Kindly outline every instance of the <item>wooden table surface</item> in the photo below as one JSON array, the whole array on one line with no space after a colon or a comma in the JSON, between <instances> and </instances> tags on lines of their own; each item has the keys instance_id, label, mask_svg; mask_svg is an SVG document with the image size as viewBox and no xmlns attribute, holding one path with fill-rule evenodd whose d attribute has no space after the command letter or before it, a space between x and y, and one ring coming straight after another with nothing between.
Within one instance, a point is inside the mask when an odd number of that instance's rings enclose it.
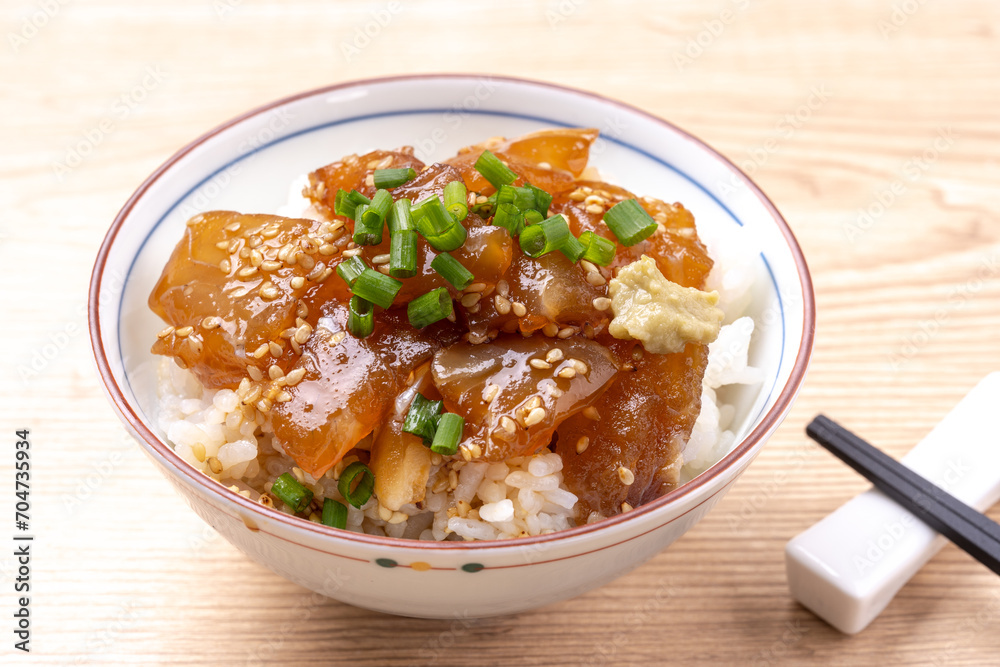
<instances>
[{"instance_id":1,"label":"wooden table surface","mask_svg":"<svg viewBox=\"0 0 1000 667\"><path fill-rule=\"evenodd\" d=\"M844 422L898 458L920 439L988 372L1000 368L1000 202L1000 7L994 2L723 0L708 2L346 2L254 0L5 0L0 7L0 145L0 261L8 284L3 300L3 405L2 508L13 508L13 431L29 427L33 446L32 654L13 650L14 560L6 545L0 553L0 658L4 663L71 664L509 665L714 663L727 664L996 664L1000 657L1000 585L996 577L950 544L921 571L867 630L852 638L836 632L789 597L783 563L784 543L869 485L804 438L803 425L820 410ZM102 394L85 326L86 289L96 251L115 213L147 174L190 139L251 107L291 93L348 80L402 72L483 72L531 77L595 91L650 110L701 137L747 170L782 210L802 245L815 282L819 318L812 366L794 409L762 454L713 512L671 548L620 580L578 598L514 616L462 624L390 617L318 598L253 563L206 527L178 498L126 435ZM670 588L670 605L634 620L652 590Z\"/></svg>"}]
</instances>

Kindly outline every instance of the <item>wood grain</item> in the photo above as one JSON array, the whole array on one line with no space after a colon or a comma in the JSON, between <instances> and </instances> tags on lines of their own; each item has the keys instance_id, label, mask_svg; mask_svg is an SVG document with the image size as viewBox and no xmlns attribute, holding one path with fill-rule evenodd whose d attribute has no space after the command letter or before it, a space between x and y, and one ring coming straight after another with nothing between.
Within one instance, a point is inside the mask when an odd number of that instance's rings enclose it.
<instances>
[{"instance_id":1,"label":"wood grain","mask_svg":"<svg viewBox=\"0 0 1000 667\"><path fill-rule=\"evenodd\" d=\"M34 445L34 521L33 659L40 664L539 665L566 664L990 664L1000 655L1000 583L986 570L949 545L912 580L867 631L844 637L792 601L786 588L782 550L786 541L868 486L859 477L805 440L803 425L822 410L898 457L929 431L984 374L1000 366L1000 227L996 191L1000 176L1000 7L987 0L804 3L791 0L603 3L592 1L421 3L344 2L253 0L169 0L161 3L114 0L12 0L0 5L4 42L0 47L0 262L4 269L4 429L31 428ZM593 90L649 110L693 132L745 167L782 210L797 235L813 271L819 313L814 361L795 408L757 461L714 512L675 545L626 577L582 597L516 616L464 623L404 619L370 613L314 596L251 562L200 523L129 440L106 402L93 369L83 307L93 257L114 214L141 180L187 140L249 108L293 92L346 80L399 72L474 71L526 76ZM390 20L355 54L344 50L376 12ZM11 556L0 556L2 618L13 605ZM3 662L16 662L8 630L3 629ZM74 150L86 151L78 165L59 175ZM13 476L5 454L3 489Z\"/></svg>"}]
</instances>

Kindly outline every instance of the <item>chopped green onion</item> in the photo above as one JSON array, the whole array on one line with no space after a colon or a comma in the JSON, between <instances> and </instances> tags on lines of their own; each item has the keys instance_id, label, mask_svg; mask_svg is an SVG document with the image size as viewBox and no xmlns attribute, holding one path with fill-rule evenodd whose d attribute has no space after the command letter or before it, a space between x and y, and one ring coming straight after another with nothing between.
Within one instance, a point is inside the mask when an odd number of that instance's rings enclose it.
<instances>
[{"instance_id":1,"label":"chopped green onion","mask_svg":"<svg viewBox=\"0 0 1000 667\"><path fill-rule=\"evenodd\" d=\"M347 283L349 287L353 287L357 279L368 266L361 257L356 255L348 259L344 260L337 266L336 270L339 276Z\"/></svg>"},{"instance_id":2,"label":"chopped green onion","mask_svg":"<svg viewBox=\"0 0 1000 667\"><path fill-rule=\"evenodd\" d=\"M348 512L347 507L343 504L331 498L325 498L322 510L321 523L328 526L345 530Z\"/></svg>"},{"instance_id":3,"label":"chopped green onion","mask_svg":"<svg viewBox=\"0 0 1000 667\"><path fill-rule=\"evenodd\" d=\"M508 185L514 182L517 178L517 174L511 170L505 165L490 150L484 150L475 163L474 168L488 181L497 189L504 185Z\"/></svg>"},{"instance_id":4,"label":"chopped green onion","mask_svg":"<svg viewBox=\"0 0 1000 667\"><path fill-rule=\"evenodd\" d=\"M339 188L335 196L335 203L334 210L335 214L347 217L351 219L355 219L357 206L364 204L366 205L371 202L367 197L355 190L349 192Z\"/></svg>"},{"instance_id":5,"label":"chopped green onion","mask_svg":"<svg viewBox=\"0 0 1000 667\"><path fill-rule=\"evenodd\" d=\"M499 204L492 220L492 224L506 229L512 238L516 238L522 231L525 225L524 221L525 217L517 207L509 203L504 204Z\"/></svg>"},{"instance_id":6,"label":"chopped green onion","mask_svg":"<svg viewBox=\"0 0 1000 667\"><path fill-rule=\"evenodd\" d=\"M622 244L626 246L632 246L649 237L657 228L657 223L642 207L636 199L628 199L620 202L611 207L604 215L604 221Z\"/></svg>"},{"instance_id":7,"label":"chopped green onion","mask_svg":"<svg viewBox=\"0 0 1000 667\"><path fill-rule=\"evenodd\" d=\"M464 425L464 418L454 413L446 413L441 415L437 422L437 426L430 448L433 452L446 456L456 455L458 444L461 439Z\"/></svg>"},{"instance_id":8,"label":"chopped green onion","mask_svg":"<svg viewBox=\"0 0 1000 667\"><path fill-rule=\"evenodd\" d=\"M447 253L440 253L431 261L431 267L446 280L458 290L463 290L471 284L474 279L474 275L469 271L457 260Z\"/></svg>"},{"instance_id":9,"label":"chopped green onion","mask_svg":"<svg viewBox=\"0 0 1000 667\"><path fill-rule=\"evenodd\" d=\"M402 185L416 177L416 172L411 166L406 168L376 169L373 174L375 187L380 189L387 188L393 188Z\"/></svg>"},{"instance_id":10,"label":"chopped green onion","mask_svg":"<svg viewBox=\"0 0 1000 667\"><path fill-rule=\"evenodd\" d=\"M368 218L369 222L365 222L365 217L370 205L362 204L357 206L355 213L355 226L352 239L356 245L376 245L381 243L382 229L382 225L375 226L371 224L372 218Z\"/></svg>"},{"instance_id":11,"label":"chopped green onion","mask_svg":"<svg viewBox=\"0 0 1000 667\"><path fill-rule=\"evenodd\" d=\"M602 266L606 266L611 263L615 256L617 248L614 242L590 231L586 231L580 235L579 240L585 248L585 250L581 258L583 259Z\"/></svg>"},{"instance_id":12,"label":"chopped green onion","mask_svg":"<svg viewBox=\"0 0 1000 667\"><path fill-rule=\"evenodd\" d=\"M404 198L395 202L387 217L387 224L391 235L401 231L415 231L411 214L411 204L410 200Z\"/></svg>"},{"instance_id":13,"label":"chopped green onion","mask_svg":"<svg viewBox=\"0 0 1000 667\"><path fill-rule=\"evenodd\" d=\"M398 280L373 269L367 267L357 278L351 288L352 293L385 309L391 306L393 300L402 287L402 283Z\"/></svg>"},{"instance_id":14,"label":"chopped green onion","mask_svg":"<svg viewBox=\"0 0 1000 667\"><path fill-rule=\"evenodd\" d=\"M514 204L520 211L525 211L536 208L536 202L535 193L530 189L526 187L516 187L509 185L503 185L497 192L496 201L498 205L503 204Z\"/></svg>"},{"instance_id":15,"label":"chopped green onion","mask_svg":"<svg viewBox=\"0 0 1000 667\"><path fill-rule=\"evenodd\" d=\"M524 225L536 224L544 219L544 215L535 209L531 209L524 212Z\"/></svg>"},{"instance_id":16,"label":"chopped green onion","mask_svg":"<svg viewBox=\"0 0 1000 667\"><path fill-rule=\"evenodd\" d=\"M534 208L544 217L548 214L548 210L553 198L551 194L531 184L527 184L525 187L533 192L535 197L535 204Z\"/></svg>"},{"instance_id":17,"label":"chopped green onion","mask_svg":"<svg viewBox=\"0 0 1000 667\"><path fill-rule=\"evenodd\" d=\"M368 337L373 332L374 326L374 311L373 304L369 301L355 295L350 298L349 305L348 322L347 324L349 332L356 338L362 339Z\"/></svg>"},{"instance_id":18,"label":"chopped green onion","mask_svg":"<svg viewBox=\"0 0 1000 667\"><path fill-rule=\"evenodd\" d=\"M392 277L399 279L414 277L417 272L418 233L414 230L402 230L391 234L390 239L390 253L389 272Z\"/></svg>"},{"instance_id":19,"label":"chopped green onion","mask_svg":"<svg viewBox=\"0 0 1000 667\"><path fill-rule=\"evenodd\" d=\"M384 222L389 211L393 204L392 196L387 190L381 189L376 191L368 210L362 216L366 224L372 226L380 226Z\"/></svg>"},{"instance_id":20,"label":"chopped green onion","mask_svg":"<svg viewBox=\"0 0 1000 667\"><path fill-rule=\"evenodd\" d=\"M446 209L438 196L432 195L416 205L412 210L413 219L418 230L431 246L440 251L452 251L462 246L467 238L467 231Z\"/></svg>"},{"instance_id":21,"label":"chopped green onion","mask_svg":"<svg viewBox=\"0 0 1000 667\"><path fill-rule=\"evenodd\" d=\"M432 401L417 393L414 397L403 423L402 431L421 437L425 444L429 446L433 442L438 421L443 409L443 401Z\"/></svg>"},{"instance_id":22,"label":"chopped green onion","mask_svg":"<svg viewBox=\"0 0 1000 667\"><path fill-rule=\"evenodd\" d=\"M570 234L567 221L560 213L539 223L526 227L521 233L519 240L522 251L531 257L536 258L560 248Z\"/></svg>"},{"instance_id":23,"label":"chopped green onion","mask_svg":"<svg viewBox=\"0 0 1000 667\"><path fill-rule=\"evenodd\" d=\"M452 181L446 185L443 192L444 206L455 219L456 221L460 222L464 220L468 214L467 191L465 184L461 181Z\"/></svg>"},{"instance_id":24,"label":"chopped green onion","mask_svg":"<svg viewBox=\"0 0 1000 667\"><path fill-rule=\"evenodd\" d=\"M451 297L446 288L442 287L430 291L410 301L407 306L407 313L410 324L416 328L422 328L448 317L453 311L453 305Z\"/></svg>"},{"instance_id":25,"label":"chopped green onion","mask_svg":"<svg viewBox=\"0 0 1000 667\"><path fill-rule=\"evenodd\" d=\"M559 247L558 249L572 262L578 261L583 255L586 249L584 245L574 236L570 233Z\"/></svg>"},{"instance_id":26,"label":"chopped green onion","mask_svg":"<svg viewBox=\"0 0 1000 667\"><path fill-rule=\"evenodd\" d=\"M356 460L345 468L338 481L338 489L343 497L355 508L361 508L371 497L374 486L374 476L370 469L363 463Z\"/></svg>"},{"instance_id":27,"label":"chopped green onion","mask_svg":"<svg viewBox=\"0 0 1000 667\"><path fill-rule=\"evenodd\" d=\"M308 507L312 500L314 495L312 491L297 481L291 474L286 472L280 475L274 482L271 488L270 493L279 499L295 513L299 513L303 511Z\"/></svg>"}]
</instances>

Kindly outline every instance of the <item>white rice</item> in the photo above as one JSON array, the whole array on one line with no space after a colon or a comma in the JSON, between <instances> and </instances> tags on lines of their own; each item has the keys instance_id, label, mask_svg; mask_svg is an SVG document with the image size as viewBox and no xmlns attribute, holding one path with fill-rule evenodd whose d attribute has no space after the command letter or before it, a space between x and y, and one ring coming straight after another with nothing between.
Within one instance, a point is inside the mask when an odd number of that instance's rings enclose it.
<instances>
[{"instance_id":1,"label":"white rice","mask_svg":"<svg viewBox=\"0 0 1000 667\"><path fill-rule=\"evenodd\" d=\"M248 424L233 390L205 390L194 376L164 357L159 368L160 428L181 458L200 471L247 498L258 501L281 473L290 472L311 490L319 504L328 496L348 506L347 529L368 534L438 541L448 539L487 540L546 534L576 525L576 497L563 483L561 457L549 450L499 463L446 459L434 454L424 501L419 505L404 505L397 513L382 507L374 496L359 510L347 504L336 488L341 470L358 457L350 455L317 481L303 471L274 442L269 421L259 414ZM748 365L747 359L754 322L745 316L723 327L716 342L710 346L709 362L703 383L702 409L683 451L682 482L704 471L732 449L736 436L731 429L736 408L717 401L717 389L730 384L754 384L762 379L761 371ZM747 253L748 233L704 238L712 257L717 260L706 287L720 291L720 305L728 316L741 313L748 304L756 253ZM301 178L290 187L289 202L278 211L285 216L319 218L303 195ZM276 509L292 514L282 502L274 501ZM314 511L308 518L318 522L320 518Z\"/></svg>"}]
</instances>

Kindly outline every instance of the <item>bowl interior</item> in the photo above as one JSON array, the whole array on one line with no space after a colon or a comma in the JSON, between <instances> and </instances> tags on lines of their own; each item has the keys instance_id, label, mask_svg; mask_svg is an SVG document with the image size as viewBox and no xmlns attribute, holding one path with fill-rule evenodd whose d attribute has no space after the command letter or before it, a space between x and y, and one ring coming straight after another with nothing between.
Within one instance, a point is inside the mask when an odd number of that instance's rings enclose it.
<instances>
[{"instance_id":1,"label":"bowl interior","mask_svg":"<svg viewBox=\"0 0 1000 667\"><path fill-rule=\"evenodd\" d=\"M362 82L309 93L247 114L212 132L180 152L149 179L124 208L105 245L106 261L94 272L100 340L94 343L99 357L104 354L115 384L146 428L164 437L156 423L156 359L148 350L162 324L145 303L189 216L207 209L229 209L249 213L273 213L288 200L290 186L299 176L348 154L412 144L425 163L446 157L462 147L496 135L513 136L544 128L564 126L598 127L602 135L593 147L591 162L605 179L639 194L680 202L694 213L701 235L709 241L740 233L752 268L753 284L748 312L757 322L749 360L767 374L761 385L737 386L727 391L726 399L737 408L732 427L739 442L754 430L782 398L784 411L792 396L782 392L794 374L796 385L803 369L803 342L809 338L812 296L805 267L795 243L776 210L744 175L706 146L671 125L619 103L577 91L525 81L467 76L428 76Z\"/></svg>"}]
</instances>

